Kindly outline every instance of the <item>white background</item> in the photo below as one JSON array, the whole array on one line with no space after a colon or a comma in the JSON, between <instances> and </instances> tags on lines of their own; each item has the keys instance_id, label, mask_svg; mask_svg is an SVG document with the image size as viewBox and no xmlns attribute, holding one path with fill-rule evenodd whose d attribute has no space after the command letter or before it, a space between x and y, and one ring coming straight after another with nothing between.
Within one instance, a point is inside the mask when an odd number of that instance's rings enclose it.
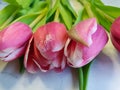
<instances>
[{"instance_id":1,"label":"white background","mask_svg":"<svg viewBox=\"0 0 120 90\"><path fill-rule=\"evenodd\" d=\"M18 70L19 66L18 61L14 61L7 64L7 65L0 73L0 90L79 90L78 87L78 75L76 69L67 68L61 73L56 73L53 71L52 71L45 73L39 72L35 74L31 74L26 72L24 74L20 74ZM112 45L110 41L109 42L101 53L95 58L90 70L89 78L88 82L88 86L87 90L120 90L120 53L117 52ZM120 6L120 0L101 0L107 3L105 4L115 5ZM2 7L1 4L0 2L0 7Z\"/></svg>"}]
</instances>

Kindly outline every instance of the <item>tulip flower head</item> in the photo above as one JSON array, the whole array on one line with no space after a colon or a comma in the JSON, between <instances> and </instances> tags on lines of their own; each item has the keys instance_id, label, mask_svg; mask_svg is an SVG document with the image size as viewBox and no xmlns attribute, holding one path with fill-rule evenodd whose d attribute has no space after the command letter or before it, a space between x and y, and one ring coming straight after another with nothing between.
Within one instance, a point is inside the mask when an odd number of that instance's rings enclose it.
<instances>
[{"instance_id":1,"label":"tulip flower head","mask_svg":"<svg viewBox=\"0 0 120 90\"><path fill-rule=\"evenodd\" d=\"M66 57L67 57L67 64L68 62L69 66L76 67L78 67L76 68L81 67L85 65L94 59L99 53L103 48L107 42L108 40L107 34L106 33L103 27L99 25L97 25L97 23L95 19L96 18L90 18L92 19L88 19L77 24L73 29L75 31L71 31L77 33L78 38L78 40L80 35L81 37L79 38L84 40L81 40L85 42L86 39L86 43L90 43L89 42L91 43L87 46L82 42L77 42L77 40L71 38L75 37L73 36L69 38L71 39L68 39L66 43L64 52ZM90 40L87 40L88 39Z\"/></svg>"},{"instance_id":2,"label":"tulip flower head","mask_svg":"<svg viewBox=\"0 0 120 90\"><path fill-rule=\"evenodd\" d=\"M32 36L32 32L31 28L27 25L23 23L19 22L15 22L17 23L14 23L9 26L0 32L0 60L7 61L15 60L16 59L23 55L25 52L26 46L28 42L28 41L31 37Z\"/></svg>"},{"instance_id":3,"label":"tulip flower head","mask_svg":"<svg viewBox=\"0 0 120 90\"><path fill-rule=\"evenodd\" d=\"M58 71L60 71L64 69L66 65L66 57L64 55L64 47L66 42L68 38L67 31L64 25L60 23L56 22L50 22L42 26L37 29L33 36L33 40L31 41L31 45L28 46L27 51L25 55L25 57L24 64L28 72L34 73L35 72L39 70L37 69L39 68L41 71L45 72L49 70L54 69ZM28 64L30 63L35 63L33 64ZM36 66L39 67L37 68L36 67Z\"/></svg>"},{"instance_id":4,"label":"tulip flower head","mask_svg":"<svg viewBox=\"0 0 120 90\"><path fill-rule=\"evenodd\" d=\"M115 48L120 52L120 17L118 17L112 24L110 30L110 34L111 40Z\"/></svg>"}]
</instances>

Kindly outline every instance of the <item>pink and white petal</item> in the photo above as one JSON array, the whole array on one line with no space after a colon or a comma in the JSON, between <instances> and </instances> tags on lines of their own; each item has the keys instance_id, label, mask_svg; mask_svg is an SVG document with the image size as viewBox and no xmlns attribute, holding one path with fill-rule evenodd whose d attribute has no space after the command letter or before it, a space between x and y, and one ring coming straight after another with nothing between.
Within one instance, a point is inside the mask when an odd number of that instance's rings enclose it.
<instances>
[{"instance_id":1,"label":"pink and white petal","mask_svg":"<svg viewBox=\"0 0 120 90\"><path fill-rule=\"evenodd\" d=\"M1 57L0 56L0 60L7 61L7 62L10 61L14 60L18 58L23 55L25 51L26 45L23 46L15 50L9 54L7 55L9 56Z\"/></svg>"},{"instance_id":2,"label":"pink and white petal","mask_svg":"<svg viewBox=\"0 0 120 90\"><path fill-rule=\"evenodd\" d=\"M15 48L8 48L4 50L1 50L0 53L0 57L6 57L7 56L16 50Z\"/></svg>"},{"instance_id":3,"label":"pink and white petal","mask_svg":"<svg viewBox=\"0 0 120 90\"><path fill-rule=\"evenodd\" d=\"M35 57L34 61L39 68L42 72L47 72L50 68L51 60L48 60L43 57L39 52L37 48L34 46L34 57Z\"/></svg>"},{"instance_id":4,"label":"pink and white petal","mask_svg":"<svg viewBox=\"0 0 120 90\"><path fill-rule=\"evenodd\" d=\"M68 37L67 34L65 26L63 24L56 22L51 22L39 28L34 34L35 42L37 46L37 48L41 51L45 52L49 51L54 52L61 50L63 48L66 41Z\"/></svg>"},{"instance_id":5,"label":"pink and white petal","mask_svg":"<svg viewBox=\"0 0 120 90\"><path fill-rule=\"evenodd\" d=\"M95 58L100 52L104 47L106 44L108 40L108 37L104 29L104 28L99 25L96 27L98 28L96 32L93 34L92 38L93 42L92 45L91 45L88 47L85 46L80 43L75 43L74 41L75 45L75 47L76 48L72 49L73 45L72 46L73 41L72 40L70 44L69 47L67 47L67 53L70 53L68 54L67 55L67 59L70 66L75 67L81 67L87 64ZM70 49L71 47L71 51Z\"/></svg>"},{"instance_id":6,"label":"pink and white petal","mask_svg":"<svg viewBox=\"0 0 120 90\"><path fill-rule=\"evenodd\" d=\"M78 47L77 42L74 41L69 39L69 40L66 45L64 51L65 55L67 58L67 62L69 66L74 67L79 67L83 60L82 57L81 47L80 49L79 46ZM81 45L82 45L82 44L81 43Z\"/></svg>"},{"instance_id":7,"label":"pink and white petal","mask_svg":"<svg viewBox=\"0 0 120 90\"><path fill-rule=\"evenodd\" d=\"M97 22L95 18L91 18L80 22L76 25L70 30L69 29L68 35L69 33L70 38L74 39L74 40L83 44L86 46L90 46L91 45L93 41L92 42L92 37L93 33L97 30Z\"/></svg>"},{"instance_id":8,"label":"pink and white petal","mask_svg":"<svg viewBox=\"0 0 120 90\"><path fill-rule=\"evenodd\" d=\"M64 55L64 49L58 52L59 54L57 58L54 58L54 59L51 65L53 65L53 67L55 67L57 71L60 70L58 71L62 71L66 66L66 57ZM59 70L57 70L57 69L58 69Z\"/></svg>"},{"instance_id":9,"label":"pink and white petal","mask_svg":"<svg viewBox=\"0 0 120 90\"><path fill-rule=\"evenodd\" d=\"M33 38L32 36L27 47L25 54L24 61L24 65L27 71L31 73L34 73L38 71L39 69L35 62L34 63L34 59L35 59L33 55L34 55L34 48L33 50L34 46L33 48L34 41L33 43Z\"/></svg>"}]
</instances>

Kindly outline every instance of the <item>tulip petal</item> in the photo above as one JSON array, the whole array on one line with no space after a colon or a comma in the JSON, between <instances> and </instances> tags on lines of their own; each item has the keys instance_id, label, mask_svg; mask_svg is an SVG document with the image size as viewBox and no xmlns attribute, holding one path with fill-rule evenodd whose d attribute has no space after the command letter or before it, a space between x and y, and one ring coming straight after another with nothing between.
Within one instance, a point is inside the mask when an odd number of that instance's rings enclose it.
<instances>
[{"instance_id":1,"label":"tulip petal","mask_svg":"<svg viewBox=\"0 0 120 90\"><path fill-rule=\"evenodd\" d=\"M118 17L112 24L110 30L110 34L111 40L115 48L119 51L120 51L120 17Z\"/></svg>"},{"instance_id":2,"label":"tulip petal","mask_svg":"<svg viewBox=\"0 0 120 90\"><path fill-rule=\"evenodd\" d=\"M76 25L70 30L69 31L68 33L70 37L71 38L78 42L79 42L87 46L90 46L91 45L93 41L92 42L92 37L93 33L97 30L97 22L95 18L90 18L92 19L89 19L82 21Z\"/></svg>"},{"instance_id":3,"label":"tulip petal","mask_svg":"<svg viewBox=\"0 0 120 90\"><path fill-rule=\"evenodd\" d=\"M29 42L27 49L25 53L24 61L24 65L27 71L31 73L34 73L38 71L39 69L35 62L33 60L35 59L33 55L34 55L34 52L33 47L34 49L33 44L34 44L33 41L33 37L32 37Z\"/></svg>"},{"instance_id":4,"label":"tulip petal","mask_svg":"<svg viewBox=\"0 0 120 90\"><path fill-rule=\"evenodd\" d=\"M111 40L115 48L119 51L120 51L120 39L115 37L114 38L114 34L113 36L111 32L110 38L111 36Z\"/></svg>"},{"instance_id":5,"label":"tulip petal","mask_svg":"<svg viewBox=\"0 0 120 90\"><path fill-rule=\"evenodd\" d=\"M27 25L23 23L19 22L17 22L9 26L5 29L0 32L0 51L5 49L8 48L15 48L16 49L25 44L23 43L26 43L26 40L27 42L32 35L32 31L31 28Z\"/></svg>"},{"instance_id":6,"label":"tulip petal","mask_svg":"<svg viewBox=\"0 0 120 90\"><path fill-rule=\"evenodd\" d=\"M72 40L69 40L66 45L65 47L65 51L64 52L67 58L69 66L76 67L81 67L85 65L94 59L99 53L103 48L107 42L108 41L108 37L104 29L105 28L102 28L99 24L97 27L97 30L92 36L93 43L88 47L87 47L84 45L80 43L76 42Z\"/></svg>"},{"instance_id":7,"label":"tulip petal","mask_svg":"<svg viewBox=\"0 0 120 90\"><path fill-rule=\"evenodd\" d=\"M36 46L44 58L45 57L47 59L52 59L56 57L58 55L55 53L63 48L68 37L65 26L63 24L56 22L51 22L49 23L45 24L47 25L42 26L39 28L38 29L34 34L34 41Z\"/></svg>"},{"instance_id":8,"label":"tulip petal","mask_svg":"<svg viewBox=\"0 0 120 90\"><path fill-rule=\"evenodd\" d=\"M11 61L16 59L23 55L25 51L26 45L23 46L17 49L12 52L11 52L5 56L3 55L1 58L0 56L0 60L7 61ZM1 54L1 53L0 52L0 54ZM4 56L4 57L3 58L3 56Z\"/></svg>"},{"instance_id":9,"label":"tulip petal","mask_svg":"<svg viewBox=\"0 0 120 90\"><path fill-rule=\"evenodd\" d=\"M64 54L64 50L60 50L62 51L59 51L59 55L55 58L54 59L51 64L51 67L54 67L55 71L60 72L64 69L65 69L66 65L66 58Z\"/></svg>"},{"instance_id":10,"label":"tulip petal","mask_svg":"<svg viewBox=\"0 0 120 90\"><path fill-rule=\"evenodd\" d=\"M51 60L48 60L43 57L35 46L34 47L34 57L35 57L34 61L39 68L42 72L48 72L46 71L50 70L50 68Z\"/></svg>"},{"instance_id":11,"label":"tulip petal","mask_svg":"<svg viewBox=\"0 0 120 90\"><path fill-rule=\"evenodd\" d=\"M119 35L120 37L120 17L118 17L112 24L110 30L110 32L112 35L113 36L120 39Z\"/></svg>"}]
</instances>

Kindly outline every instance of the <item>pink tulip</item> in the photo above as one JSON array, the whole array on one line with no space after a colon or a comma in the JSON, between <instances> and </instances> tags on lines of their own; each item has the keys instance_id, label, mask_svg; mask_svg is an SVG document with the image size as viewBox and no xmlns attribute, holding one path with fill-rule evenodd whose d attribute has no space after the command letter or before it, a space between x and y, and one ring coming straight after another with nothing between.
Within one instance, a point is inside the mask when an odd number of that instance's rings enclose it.
<instances>
[{"instance_id":1,"label":"pink tulip","mask_svg":"<svg viewBox=\"0 0 120 90\"><path fill-rule=\"evenodd\" d=\"M90 18L92 19L85 20L80 22L76 25L70 30L69 31L68 33L70 37L71 38L78 42L79 42L87 46L90 46L92 43L92 36L95 32L97 29L97 22L95 18Z\"/></svg>"},{"instance_id":2,"label":"pink tulip","mask_svg":"<svg viewBox=\"0 0 120 90\"><path fill-rule=\"evenodd\" d=\"M32 35L32 31L29 26L25 24L20 22L17 22L9 26L0 32L0 59L4 61L9 61L14 60L18 58L24 54L26 47L26 46L28 42L28 41Z\"/></svg>"},{"instance_id":3,"label":"pink tulip","mask_svg":"<svg viewBox=\"0 0 120 90\"><path fill-rule=\"evenodd\" d=\"M120 17L119 17L112 23L110 31L111 40L115 48L119 51L120 51Z\"/></svg>"},{"instance_id":4,"label":"pink tulip","mask_svg":"<svg viewBox=\"0 0 120 90\"><path fill-rule=\"evenodd\" d=\"M36 32L34 33L32 41L30 41L26 52L25 55L24 63L25 67L26 68L28 72L33 73L39 70L38 69L38 67L41 71L45 72L52 69L55 69L56 71L60 71L64 69L66 65L66 57L64 55L64 47L66 42L68 38L67 32L65 26L63 24L56 22L52 22L48 23L38 28Z\"/></svg>"},{"instance_id":5,"label":"pink tulip","mask_svg":"<svg viewBox=\"0 0 120 90\"><path fill-rule=\"evenodd\" d=\"M65 27L63 24L56 22L51 22L39 28L38 29L34 34L34 40L35 44L39 51L42 55L44 57L47 59L51 59L56 58L58 54L57 52L58 52L63 49L64 46L68 37L66 28Z\"/></svg>"},{"instance_id":6,"label":"pink tulip","mask_svg":"<svg viewBox=\"0 0 120 90\"><path fill-rule=\"evenodd\" d=\"M99 53L103 48L107 42L108 40L107 34L106 33L104 29L104 28L99 25L98 24L96 28L96 22L95 19L89 19L84 21L80 23L78 23L74 28L76 29L72 29L77 33L78 31L78 36L81 36L79 35L84 36L79 38L82 38L85 43L85 39L87 43L90 43L89 46L84 45L84 43L81 43L75 41L77 40L68 39L66 43L64 52L66 57L67 57L67 62L69 66L76 67L81 67L85 65L94 59ZM92 30L94 29L97 28L95 29L97 30ZM87 36L88 34L88 38Z\"/></svg>"}]
</instances>

